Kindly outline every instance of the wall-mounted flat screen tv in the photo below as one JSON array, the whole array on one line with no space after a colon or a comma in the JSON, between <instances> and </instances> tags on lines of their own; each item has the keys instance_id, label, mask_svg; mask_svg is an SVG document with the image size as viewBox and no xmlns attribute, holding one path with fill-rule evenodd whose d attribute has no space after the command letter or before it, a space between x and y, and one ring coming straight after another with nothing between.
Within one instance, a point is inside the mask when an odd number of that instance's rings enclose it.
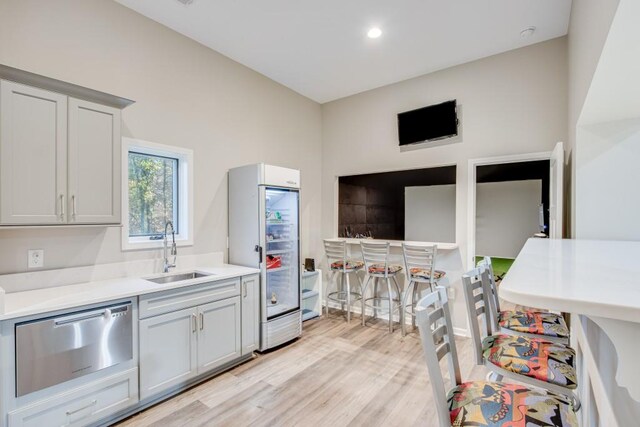
<instances>
[{"instance_id":1,"label":"wall-mounted flat screen tv","mask_svg":"<svg viewBox=\"0 0 640 427\"><path fill-rule=\"evenodd\" d=\"M401 146L428 141L432 141L457 136L458 132L457 105L456 100L452 100L445 102L398 114L398 122L399 144Z\"/></svg>"}]
</instances>

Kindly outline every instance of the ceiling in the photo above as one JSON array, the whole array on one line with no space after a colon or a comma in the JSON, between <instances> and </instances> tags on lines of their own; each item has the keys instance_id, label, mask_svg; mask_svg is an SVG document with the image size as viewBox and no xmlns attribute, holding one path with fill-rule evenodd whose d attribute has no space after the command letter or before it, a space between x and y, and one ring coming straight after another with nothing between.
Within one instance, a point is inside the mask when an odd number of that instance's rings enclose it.
<instances>
[{"instance_id":1,"label":"ceiling","mask_svg":"<svg viewBox=\"0 0 640 427\"><path fill-rule=\"evenodd\" d=\"M565 35L568 29L571 0L326 0L317 1L293 0L195 0L188 7L176 0L115 0L120 3L253 69L307 97L322 103L492 55ZM377 39L369 39L366 32L376 25L384 33ZM531 37L522 38L519 33L528 26L536 26L536 31Z\"/></svg>"}]
</instances>

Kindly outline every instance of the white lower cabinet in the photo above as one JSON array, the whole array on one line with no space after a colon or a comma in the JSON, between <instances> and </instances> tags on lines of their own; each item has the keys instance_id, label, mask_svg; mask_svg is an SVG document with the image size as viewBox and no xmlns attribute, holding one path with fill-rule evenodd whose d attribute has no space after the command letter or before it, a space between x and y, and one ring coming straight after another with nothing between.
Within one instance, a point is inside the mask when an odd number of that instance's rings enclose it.
<instances>
[{"instance_id":1,"label":"white lower cabinet","mask_svg":"<svg viewBox=\"0 0 640 427\"><path fill-rule=\"evenodd\" d=\"M74 389L34 403L8 413L8 427L79 426L83 426L91 424L115 414L137 403L138 399L138 372L137 367L129 370Z\"/></svg>"},{"instance_id":2,"label":"white lower cabinet","mask_svg":"<svg viewBox=\"0 0 640 427\"><path fill-rule=\"evenodd\" d=\"M248 355L258 350L260 335L260 317L259 296L260 288L259 275L252 275L242 278L241 290L242 302L242 355Z\"/></svg>"},{"instance_id":3,"label":"white lower cabinet","mask_svg":"<svg viewBox=\"0 0 640 427\"><path fill-rule=\"evenodd\" d=\"M199 324L198 337L198 374L202 374L233 360L241 357L241 335L240 331L241 315L240 297L236 297L214 302L198 307Z\"/></svg>"},{"instance_id":4,"label":"white lower cabinet","mask_svg":"<svg viewBox=\"0 0 640 427\"><path fill-rule=\"evenodd\" d=\"M196 376L206 373L241 357L241 304L240 295L189 308L140 320L139 336L140 348L140 398L145 399L186 383Z\"/></svg>"},{"instance_id":5,"label":"white lower cabinet","mask_svg":"<svg viewBox=\"0 0 640 427\"><path fill-rule=\"evenodd\" d=\"M140 366L140 398L143 399L186 382L197 374L197 308L194 307L169 313L146 319L141 320L139 324Z\"/></svg>"}]
</instances>

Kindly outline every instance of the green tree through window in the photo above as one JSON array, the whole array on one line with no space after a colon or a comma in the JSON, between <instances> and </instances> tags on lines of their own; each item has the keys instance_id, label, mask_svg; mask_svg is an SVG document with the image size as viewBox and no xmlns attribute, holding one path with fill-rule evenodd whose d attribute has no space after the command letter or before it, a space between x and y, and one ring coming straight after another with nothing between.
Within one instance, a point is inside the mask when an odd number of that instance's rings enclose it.
<instances>
[{"instance_id":1,"label":"green tree through window","mask_svg":"<svg viewBox=\"0 0 640 427\"><path fill-rule=\"evenodd\" d=\"M176 228L178 234L178 181L178 159L133 152L129 152L128 159L129 219L129 236L157 236L163 234L166 221L171 220Z\"/></svg>"}]
</instances>

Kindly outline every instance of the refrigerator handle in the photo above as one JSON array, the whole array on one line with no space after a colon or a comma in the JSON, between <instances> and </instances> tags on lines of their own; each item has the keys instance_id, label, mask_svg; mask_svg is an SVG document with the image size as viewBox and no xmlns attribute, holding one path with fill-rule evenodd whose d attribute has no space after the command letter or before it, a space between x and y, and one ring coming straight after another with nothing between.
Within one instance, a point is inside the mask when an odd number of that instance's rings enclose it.
<instances>
[{"instance_id":1,"label":"refrigerator handle","mask_svg":"<svg viewBox=\"0 0 640 427\"><path fill-rule=\"evenodd\" d=\"M263 250L261 246L260 245L256 245L254 249L259 255L259 264L262 263L262 250Z\"/></svg>"}]
</instances>

